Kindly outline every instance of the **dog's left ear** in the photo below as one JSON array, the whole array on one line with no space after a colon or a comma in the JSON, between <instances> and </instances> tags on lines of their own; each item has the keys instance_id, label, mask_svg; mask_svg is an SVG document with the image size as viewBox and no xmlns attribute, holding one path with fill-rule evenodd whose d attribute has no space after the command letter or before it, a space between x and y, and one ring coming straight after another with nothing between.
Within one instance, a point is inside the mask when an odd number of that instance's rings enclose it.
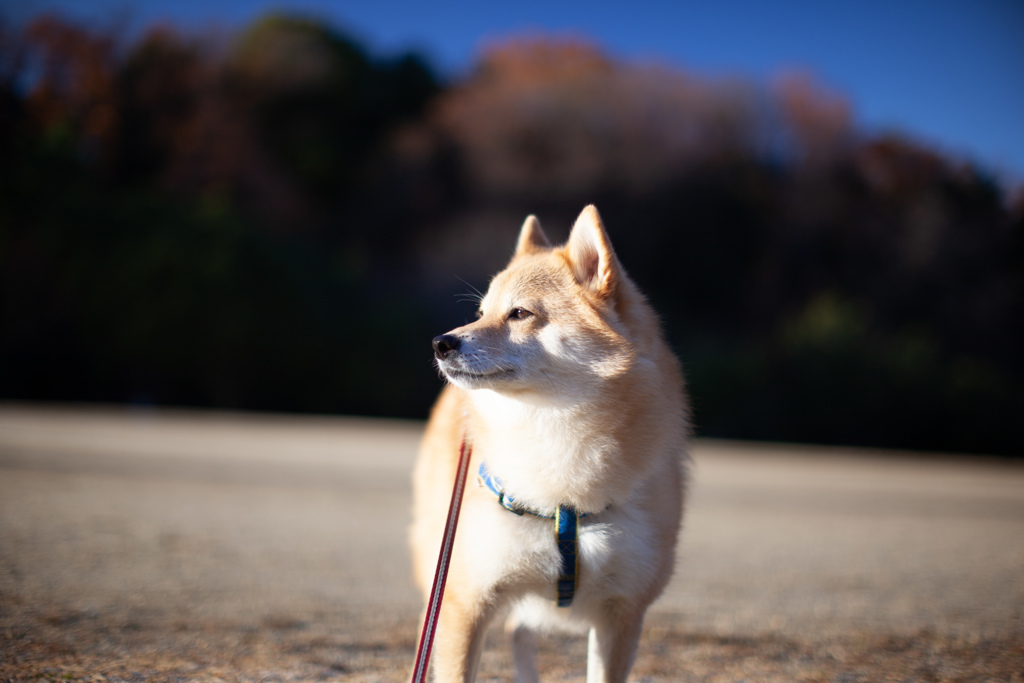
<instances>
[{"instance_id":1,"label":"dog's left ear","mask_svg":"<svg viewBox=\"0 0 1024 683\"><path fill-rule=\"evenodd\" d=\"M614 293L619 277L619 268L618 261L604 228L597 210L593 205L588 205L583 210L574 224L566 246L568 259L578 283L586 289L603 298L610 298Z\"/></svg>"}]
</instances>

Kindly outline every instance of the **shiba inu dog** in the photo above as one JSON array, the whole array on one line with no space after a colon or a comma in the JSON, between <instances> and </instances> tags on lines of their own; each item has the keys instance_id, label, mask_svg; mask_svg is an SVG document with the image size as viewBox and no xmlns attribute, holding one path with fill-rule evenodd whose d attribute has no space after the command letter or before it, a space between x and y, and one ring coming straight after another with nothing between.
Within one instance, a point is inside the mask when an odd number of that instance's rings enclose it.
<instances>
[{"instance_id":1,"label":"shiba inu dog","mask_svg":"<svg viewBox=\"0 0 1024 683\"><path fill-rule=\"evenodd\" d=\"M587 683L624 682L634 661L645 613L670 579L682 513L688 445L688 409L679 365L663 338L657 318L616 257L596 209L589 205L579 216L565 245L552 248L534 216L525 220L510 265L495 277L480 302L478 320L433 339L436 363L448 382L432 412L414 471L414 519L410 534L416 579L425 595L429 592L462 442L472 447L471 473L479 474L465 492L434 649L433 676L439 682L474 681L488 622L505 609L519 681L538 681L534 658L538 636L557 628L589 633Z\"/></svg>"}]
</instances>

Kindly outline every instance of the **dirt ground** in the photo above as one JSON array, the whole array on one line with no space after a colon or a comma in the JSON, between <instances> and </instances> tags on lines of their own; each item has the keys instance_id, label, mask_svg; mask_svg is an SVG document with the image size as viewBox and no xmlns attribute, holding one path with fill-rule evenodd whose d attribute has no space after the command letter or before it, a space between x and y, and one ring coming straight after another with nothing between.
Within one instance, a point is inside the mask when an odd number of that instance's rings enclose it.
<instances>
[{"instance_id":1,"label":"dirt ground","mask_svg":"<svg viewBox=\"0 0 1024 683\"><path fill-rule=\"evenodd\" d=\"M0 681L407 681L418 630L419 597L412 585L405 542L410 467L421 425L404 422L186 412L0 405ZM631 681L1024 681L1024 466L982 459L700 441L695 450L691 491L676 577L651 612ZM551 638L542 645L541 672L544 681L584 681L585 643L581 639ZM514 681L509 653L497 628L487 645L479 681Z\"/></svg>"}]
</instances>

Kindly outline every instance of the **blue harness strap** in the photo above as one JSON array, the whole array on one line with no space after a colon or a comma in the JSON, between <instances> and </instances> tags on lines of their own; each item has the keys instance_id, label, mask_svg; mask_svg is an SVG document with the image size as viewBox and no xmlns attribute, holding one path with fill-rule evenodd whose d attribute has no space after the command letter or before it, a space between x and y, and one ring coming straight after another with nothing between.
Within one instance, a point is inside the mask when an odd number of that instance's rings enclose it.
<instances>
[{"instance_id":1,"label":"blue harness strap","mask_svg":"<svg viewBox=\"0 0 1024 683\"><path fill-rule=\"evenodd\" d=\"M566 506L559 506L557 511L556 526L556 536L558 549L561 560L560 574L556 583L557 599L557 606L562 607L568 607L572 602L578 581L578 524L579 514L574 508Z\"/></svg>"},{"instance_id":2,"label":"blue harness strap","mask_svg":"<svg viewBox=\"0 0 1024 683\"><path fill-rule=\"evenodd\" d=\"M481 463L478 472L478 480L498 497L499 504L507 510L521 516L525 514L555 521L555 537L560 559L559 575L556 584L556 598L558 607L567 607L571 605L578 584L579 564L578 541L578 521L583 516L572 506L559 506L553 514L548 514L517 503L514 497L506 492L500 480L490 473L485 463Z\"/></svg>"}]
</instances>

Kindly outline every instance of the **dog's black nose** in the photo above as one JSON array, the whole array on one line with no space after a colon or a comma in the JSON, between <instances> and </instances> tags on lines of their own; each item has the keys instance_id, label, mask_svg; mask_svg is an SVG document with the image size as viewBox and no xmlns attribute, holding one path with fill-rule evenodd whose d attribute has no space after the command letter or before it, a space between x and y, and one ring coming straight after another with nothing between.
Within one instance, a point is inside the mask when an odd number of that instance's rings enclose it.
<instances>
[{"instance_id":1,"label":"dog's black nose","mask_svg":"<svg viewBox=\"0 0 1024 683\"><path fill-rule=\"evenodd\" d=\"M453 351L457 350L460 345L460 339L454 335L444 334L434 338L432 344L436 359L443 360Z\"/></svg>"}]
</instances>

